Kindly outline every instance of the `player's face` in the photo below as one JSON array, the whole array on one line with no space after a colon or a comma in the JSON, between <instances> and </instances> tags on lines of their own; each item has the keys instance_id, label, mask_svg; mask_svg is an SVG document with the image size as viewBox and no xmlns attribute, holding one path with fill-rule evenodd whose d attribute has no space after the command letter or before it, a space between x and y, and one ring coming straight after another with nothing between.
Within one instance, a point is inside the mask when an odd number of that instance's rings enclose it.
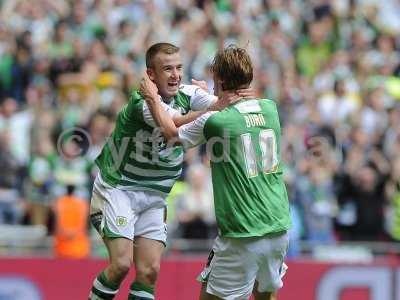
<instances>
[{"instance_id":1,"label":"player's face","mask_svg":"<svg viewBox=\"0 0 400 300\"><path fill-rule=\"evenodd\" d=\"M181 58L179 53L169 54L162 53L158 53L154 58L154 62L153 67L147 70L149 77L156 85L158 89L159 94L165 99L171 98L177 94L181 82L182 76L183 71Z\"/></svg>"}]
</instances>

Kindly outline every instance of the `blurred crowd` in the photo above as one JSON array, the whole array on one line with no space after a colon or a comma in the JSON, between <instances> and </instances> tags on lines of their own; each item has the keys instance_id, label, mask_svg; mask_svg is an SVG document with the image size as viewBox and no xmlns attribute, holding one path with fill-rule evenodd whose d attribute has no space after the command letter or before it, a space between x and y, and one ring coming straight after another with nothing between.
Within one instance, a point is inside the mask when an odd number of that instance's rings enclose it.
<instances>
[{"instance_id":1,"label":"blurred crowd","mask_svg":"<svg viewBox=\"0 0 400 300\"><path fill-rule=\"evenodd\" d=\"M213 56L218 49L233 43L246 48L251 54L254 65L253 87L260 96L278 102L282 126L282 156L293 217L292 241L305 240L309 242L332 244L339 240L400 241L400 3L395 0L308 0L131 0L57 0L0 0L0 224L44 224L57 232L57 219L64 211L56 208L57 199L73 190L78 199L90 199L91 183L97 171L93 161L113 127L116 115L128 99L130 89L137 87L145 66L145 51L152 43L164 41L180 46L184 65L184 83L192 78L205 80L212 92L212 77L209 68ZM209 238L215 234L210 174L203 148L187 152L184 175L171 194L169 220L175 236L187 238Z\"/></svg>"}]
</instances>

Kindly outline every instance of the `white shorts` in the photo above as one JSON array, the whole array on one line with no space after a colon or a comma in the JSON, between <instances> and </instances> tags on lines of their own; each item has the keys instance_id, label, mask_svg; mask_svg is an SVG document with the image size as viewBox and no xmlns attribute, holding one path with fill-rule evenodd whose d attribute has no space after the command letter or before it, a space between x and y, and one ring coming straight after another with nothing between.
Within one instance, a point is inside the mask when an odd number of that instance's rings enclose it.
<instances>
[{"instance_id":1,"label":"white shorts","mask_svg":"<svg viewBox=\"0 0 400 300\"><path fill-rule=\"evenodd\" d=\"M287 250L289 241L288 234L285 234L274 237L244 238L225 238L218 236L215 241L206 266L202 273L199 275L198 280L207 283L207 293L214 295L225 300L238 300L249 299L256 280L258 283L258 292L262 293L267 292L274 292L283 286L282 279L287 269L284 260Z\"/></svg>"},{"instance_id":2,"label":"white shorts","mask_svg":"<svg viewBox=\"0 0 400 300\"><path fill-rule=\"evenodd\" d=\"M121 237L133 240L135 236L139 236L163 242L165 244L167 235L166 220L166 199L156 192L144 191L128 191L115 188L107 184L102 180L99 174L94 183L90 209L90 218L93 225L102 237L115 238Z\"/></svg>"}]
</instances>

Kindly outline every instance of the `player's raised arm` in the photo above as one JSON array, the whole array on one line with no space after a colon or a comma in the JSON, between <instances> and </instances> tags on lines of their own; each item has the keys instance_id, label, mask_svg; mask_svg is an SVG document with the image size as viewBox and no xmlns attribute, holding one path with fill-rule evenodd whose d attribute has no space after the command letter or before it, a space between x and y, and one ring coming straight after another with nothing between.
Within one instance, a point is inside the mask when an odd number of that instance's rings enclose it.
<instances>
[{"instance_id":1,"label":"player's raised arm","mask_svg":"<svg viewBox=\"0 0 400 300\"><path fill-rule=\"evenodd\" d=\"M172 117L174 123L176 127L180 127L193 121L198 118L206 112L207 111L191 111L185 115L176 115Z\"/></svg>"},{"instance_id":2,"label":"player's raised arm","mask_svg":"<svg viewBox=\"0 0 400 300\"><path fill-rule=\"evenodd\" d=\"M161 131L168 143L182 143L186 149L197 146L205 141L202 131L205 121L211 113L204 114L204 112L194 112L190 115L193 116L198 115L198 118L193 118L193 120L178 129L171 117L163 107L158 95L157 86L145 75L141 82L140 91L144 98L156 124L161 128Z\"/></svg>"},{"instance_id":3,"label":"player's raised arm","mask_svg":"<svg viewBox=\"0 0 400 300\"><path fill-rule=\"evenodd\" d=\"M198 146L206 142L206 139L204 135L204 128L207 121L212 115L219 111L208 111L196 119L189 123L179 127L178 132L178 140L186 149ZM226 91L220 93L220 97L217 102L217 107L221 110L228 106L237 102L241 100L246 97L239 96L238 91ZM243 92L247 94L250 90L248 97L251 97L253 94L251 89L247 89Z\"/></svg>"},{"instance_id":4,"label":"player's raised arm","mask_svg":"<svg viewBox=\"0 0 400 300\"><path fill-rule=\"evenodd\" d=\"M174 121L177 127L181 126L181 122L183 122L188 118L184 116L183 117L179 111L169 106L160 100L160 104L162 107L166 112ZM154 128L158 126L154 119L147 102L146 101L143 105L143 118L146 124ZM191 121L190 120L186 122L186 123Z\"/></svg>"},{"instance_id":5,"label":"player's raised arm","mask_svg":"<svg viewBox=\"0 0 400 300\"><path fill-rule=\"evenodd\" d=\"M222 110L227 106L231 104L234 97L223 99L225 101L220 101L217 96L210 93L206 82L202 80L191 79L192 85L185 85L185 84L180 87L181 92L189 97L189 102L191 111L185 115L181 115L173 116L174 123L178 127L189 123L193 121L201 116L206 112L211 111L218 111ZM256 97L253 88L238 89L233 96L238 96L242 98L249 98L253 99Z\"/></svg>"},{"instance_id":6,"label":"player's raised arm","mask_svg":"<svg viewBox=\"0 0 400 300\"><path fill-rule=\"evenodd\" d=\"M149 77L145 74L141 82L140 91L144 98L153 117L156 124L160 127L162 132L168 143L182 143L187 148L194 147L202 143L204 139L202 132L205 122L211 114L209 112L204 115L205 111L201 112L192 112L181 125L186 124L178 130L176 123L164 108L158 94L157 86L149 79ZM215 107L221 110L227 106L238 101L244 97L239 96L238 91L234 92L228 92L221 93L222 96L218 100ZM247 98L252 97L253 95L251 88L243 90L243 95Z\"/></svg>"},{"instance_id":7,"label":"player's raised arm","mask_svg":"<svg viewBox=\"0 0 400 300\"><path fill-rule=\"evenodd\" d=\"M173 120L169 114L165 110L162 106L160 98L158 94L158 90L156 86L149 78L146 73L142 79L140 87L140 91L144 98L153 116L155 123L160 127L163 134L167 141L169 142L174 139L178 136L178 131Z\"/></svg>"},{"instance_id":8,"label":"player's raised arm","mask_svg":"<svg viewBox=\"0 0 400 300\"><path fill-rule=\"evenodd\" d=\"M183 115L177 110L169 106L163 102L159 101L162 108L164 110L170 115L176 127L179 127L183 125L191 122L199 117L207 111L192 111L184 115ZM155 121L148 105L147 101L146 101L143 106L143 117L145 122L152 127L155 127L159 125L155 122Z\"/></svg>"},{"instance_id":9,"label":"player's raised arm","mask_svg":"<svg viewBox=\"0 0 400 300\"><path fill-rule=\"evenodd\" d=\"M238 89L238 90L230 92L225 92L223 96L219 98L217 98L217 101L212 104L208 109L208 111L220 111L230 105L243 99L255 99L256 97L255 91L250 87L248 88Z\"/></svg>"},{"instance_id":10,"label":"player's raised arm","mask_svg":"<svg viewBox=\"0 0 400 300\"><path fill-rule=\"evenodd\" d=\"M225 99L218 99L218 97L209 93L206 81L192 79L192 85L183 87L190 92L191 88L193 90L194 85L196 88L191 92L192 94L190 102L191 110L196 111L221 111L227 106L233 103L232 100L233 98L238 99L238 98L253 99L257 98L256 93L251 87L239 89L235 91L233 91L231 95L227 94L223 95Z\"/></svg>"}]
</instances>

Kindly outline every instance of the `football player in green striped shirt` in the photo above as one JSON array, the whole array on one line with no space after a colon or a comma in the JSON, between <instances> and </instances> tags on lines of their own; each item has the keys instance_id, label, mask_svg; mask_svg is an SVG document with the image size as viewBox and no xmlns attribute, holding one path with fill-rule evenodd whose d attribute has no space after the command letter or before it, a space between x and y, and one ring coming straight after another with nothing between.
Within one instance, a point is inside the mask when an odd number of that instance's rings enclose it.
<instances>
[{"instance_id":1,"label":"football player in green striped shirt","mask_svg":"<svg viewBox=\"0 0 400 300\"><path fill-rule=\"evenodd\" d=\"M130 286L129 300L145 300L154 299L154 288L159 270L161 257L166 240L165 210L166 204L165 200L175 181L180 177L183 158L183 150L181 146L167 148L163 137L154 122L148 106L138 91L133 91L127 104L118 115L115 128L96 161L100 171L95 181L91 202L91 222L101 235L107 247L110 259L109 265L98 275L93 284L89 299L113 299L118 292L119 286L134 263L136 270L136 279ZM216 97L207 93L196 85L181 85L182 65L178 47L168 43L157 43L148 49L146 56L147 73L157 86L163 107L175 121L177 126L189 122L211 107L213 109L220 109L220 102L216 103Z\"/></svg>"},{"instance_id":2,"label":"football player in green striped shirt","mask_svg":"<svg viewBox=\"0 0 400 300\"><path fill-rule=\"evenodd\" d=\"M157 88L145 77L140 88L156 121L168 141L182 144L186 149L206 142L211 161L215 208L219 234L215 241L207 266L199 277L203 284L200 300L223 299L227 300L248 299L253 292L256 300L275 299L276 291L283 286L282 277L285 271L284 259L288 245L288 231L290 224L288 197L282 175L280 148L281 129L276 105L273 101L265 99L244 99L232 104L221 111L205 113L196 120L177 129L161 105L157 97ZM253 79L252 63L248 54L244 49L231 46L217 53L214 59L213 68L215 95L222 97L225 92L248 87Z\"/></svg>"}]
</instances>

